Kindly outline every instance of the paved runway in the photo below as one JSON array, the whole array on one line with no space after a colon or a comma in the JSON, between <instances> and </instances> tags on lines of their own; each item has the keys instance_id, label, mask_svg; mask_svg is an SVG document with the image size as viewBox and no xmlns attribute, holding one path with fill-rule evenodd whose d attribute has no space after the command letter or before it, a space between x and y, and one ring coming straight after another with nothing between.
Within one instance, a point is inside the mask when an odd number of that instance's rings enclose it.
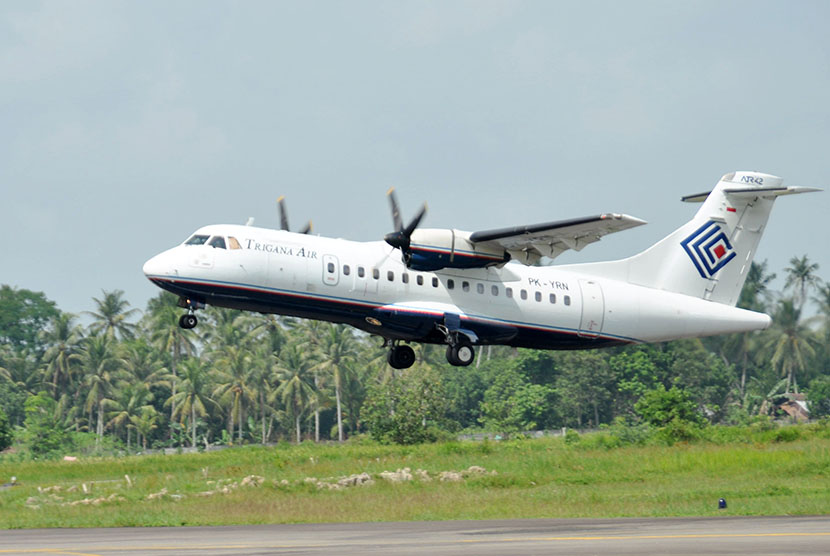
<instances>
[{"instance_id":1,"label":"paved runway","mask_svg":"<svg viewBox=\"0 0 830 556\"><path fill-rule=\"evenodd\" d=\"M792 554L825 556L830 554L830 517L765 517L527 520L288 525L209 527L21 530L0 531L0 554L131 555L160 555L183 554L230 555L292 554L329 555L387 554L440 556L445 555L615 554L628 555L719 555L750 554L754 556Z\"/></svg>"}]
</instances>

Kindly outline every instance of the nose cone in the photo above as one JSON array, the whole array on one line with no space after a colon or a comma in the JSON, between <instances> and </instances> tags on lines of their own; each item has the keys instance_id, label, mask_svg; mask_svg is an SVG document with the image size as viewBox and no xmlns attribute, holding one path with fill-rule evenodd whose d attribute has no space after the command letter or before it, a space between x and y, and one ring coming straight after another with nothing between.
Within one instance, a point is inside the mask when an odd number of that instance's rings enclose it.
<instances>
[{"instance_id":1,"label":"nose cone","mask_svg":"<svg viewBox=\"0 0 830 556\"><path fill-rule=\"evenodd\" d=\"M147 278L152 279L155 277L162 277L177 274L171 255L168 250L149 259L143 266L143 272Z\"/></svg>"}]
</instances>

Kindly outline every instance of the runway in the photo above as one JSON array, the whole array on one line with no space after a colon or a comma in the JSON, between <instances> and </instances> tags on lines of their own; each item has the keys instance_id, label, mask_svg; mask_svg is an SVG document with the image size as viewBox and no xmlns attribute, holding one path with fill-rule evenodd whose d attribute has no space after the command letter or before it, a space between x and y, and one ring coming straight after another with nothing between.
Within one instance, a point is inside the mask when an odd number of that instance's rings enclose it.
<instances>
[{"instance_id":1,"label":"runway","mask_svg":"<svg viewBox=\"0 0 830 556\"><path fill-rule=\"evenodd\" d=\"M199 554L204 555L260 555L267 554L340 555L385 554L441 556L446 555L616 554L623 555L721 555L750 554L754 556L792 554L825 556L830 553L830 517L758 517L623 519L563 519L333 524L276 525L212 527L14 530L0 532L0 554L58 554L87 556Z\"/></svg>"}]
</instances>

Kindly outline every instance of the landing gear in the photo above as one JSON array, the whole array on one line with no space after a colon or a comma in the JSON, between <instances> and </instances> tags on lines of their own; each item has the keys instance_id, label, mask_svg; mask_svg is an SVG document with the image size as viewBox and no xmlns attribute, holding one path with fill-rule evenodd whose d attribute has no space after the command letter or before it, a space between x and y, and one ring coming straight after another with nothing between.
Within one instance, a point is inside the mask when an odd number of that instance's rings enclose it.
<instances>
[{"instance_id":1,"label":"landing gear","mask_svg":"<svg viewBox=\"0 0 830 556\"><path fill-rule=\"evenodd\" d=\"M475 351L471 342L464 335L457 335L454 342L447 346L446 357L448 362L454 366L469 366L473 361L475 357Z\"/></svg>"},{"instance_id":2,"label":"landing gear","mask_svg":"<svg viewBox=\"0 0 830 556\"><path fill-rule=\"evenodd\" d=\"M411 367L415 361L415 352L409 345L397 345L393 344L388 353L387 360L390 366L396 369L405 369Z\"/></svg>"},{"instance_id":3,"label":"landing gear","mask_svg":"<svg viewBox=\"0 0 830 556\"><path fill-rule=\"evenodd\" d=\"M189 330L195 328L198 323L198 320L195 314L189 313L181 316L179 320L179 326L183 329Z\"/></svg>"}]
</instances>

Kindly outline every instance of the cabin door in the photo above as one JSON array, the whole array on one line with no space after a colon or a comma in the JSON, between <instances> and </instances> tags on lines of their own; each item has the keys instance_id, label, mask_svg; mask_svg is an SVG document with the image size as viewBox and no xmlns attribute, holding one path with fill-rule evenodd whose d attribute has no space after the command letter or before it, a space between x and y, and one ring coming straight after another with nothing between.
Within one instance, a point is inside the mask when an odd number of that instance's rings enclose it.
<instances>
[{"instance_id":1,"label":"cabin door","mask_svg":"<svg viewBox=\"0 0 830 556\"><path fill-rule=\"evenodd\" d=\"M604 299L601 287L597 282L590 280L579 280L582 300L582 309L580 325L578 333L579 337L595 338L601 333L604 319Z\"/></svg>"}]
</instances>

